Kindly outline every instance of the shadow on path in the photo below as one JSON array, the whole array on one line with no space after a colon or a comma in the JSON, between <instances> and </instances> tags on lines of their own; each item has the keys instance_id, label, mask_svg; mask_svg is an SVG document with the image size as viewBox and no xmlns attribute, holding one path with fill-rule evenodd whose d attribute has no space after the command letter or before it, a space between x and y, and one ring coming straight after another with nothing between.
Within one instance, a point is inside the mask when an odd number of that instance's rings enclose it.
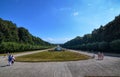
<instances>
[{"instance_id":1,"label":"shadow on path","mask_svg":"<svg viewBox=\"0 0 120 77\"><path fill-rule=\"evenodd\" d=\"M6 67L11 65L3 65L1 66L0 67Z\"/></svg>"}]
</instances>

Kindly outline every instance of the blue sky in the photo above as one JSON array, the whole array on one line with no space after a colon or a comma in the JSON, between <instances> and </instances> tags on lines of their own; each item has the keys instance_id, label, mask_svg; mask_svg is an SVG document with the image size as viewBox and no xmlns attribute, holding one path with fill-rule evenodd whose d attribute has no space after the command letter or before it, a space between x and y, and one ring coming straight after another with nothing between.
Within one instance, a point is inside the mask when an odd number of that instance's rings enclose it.
<instances>
[{"instance_id":1,"label":"blue sky","mask_svg":"<svg viewBox=\"0 0 120 77\"><path fill-rule=\"evenodd\" d=\"M16 23L18 27L22 27L20 26L27 28L32 35L42 38L42 39L52 43L63 43L78 36L82 36L85 34L91 33L95 28L99 28L101 26L99 25L104 25L106 24L115 18L116 15L117 17L120 13L120 0L0 0L0 18L2 18L6 20L10 20L15 23Z\"/></svg>"}]
</instances>

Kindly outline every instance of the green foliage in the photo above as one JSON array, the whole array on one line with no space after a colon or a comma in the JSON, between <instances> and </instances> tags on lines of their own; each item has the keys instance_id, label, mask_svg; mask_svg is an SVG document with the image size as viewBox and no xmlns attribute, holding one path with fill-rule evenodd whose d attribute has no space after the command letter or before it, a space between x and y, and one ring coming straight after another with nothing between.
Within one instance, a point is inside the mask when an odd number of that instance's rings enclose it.
<instances>
[{"instance_id":1,"label":"green foliage","mask_svg":"<svg viewBox=\"0 0 120 77\"><path fill-rule=\"evenodd\" d=\"M92 50L97 51L98 50L98 46L99 42L95 42L93 43L92 44Z\"/></svg>"},{"instance_id":2,"label":"green foliage","mask_svg":"<svg viewBox=\"0 0 120 77\"><path fill-rule=\"evenodd\" d=\"M18 35L18 31L16 30L18 30L16 26L16 24L14 24L10 21L0 19L0 41L10 42L8 41L14 42L19 40Z\"/></svg>"},{"instance_id":3,"label":"green foliage","mask_svg":"<svg viewBox=\"0 0 120 77\"><path fill-rule=\"evenodd\" d=\"M86 49L91 50L92 50L92 44L91 43L87 43L86 45Z\"/></svg>"},{"instance_id":4,"label":"green foliage","mask_svg":"<svg viewBox=\"0 0 120 77\"><path fill-rule=\"evenodd\" d=\"M115 40L110 43L110 47L113 49L111 50L120 51L120 39L116 40Z\"/></svg>"},{"instance_id":5,"label":"green foliage","mask_svg":"<svg viewBox=\"0 0 120 77\"><path fill-rule=\"evenodd\" d=\"M37 45L25 44L21 43L9 42L2 42L0 45L1 51L0 49L0 53L14 52L20 52L24 51L37 50L44 49L52 47L53 46L43 46Z\"/></svg>"},{"instance_id":6,"label":"green foliage","mask_svg":"<svg viewBox=\"0 0 120 77\"><path fill-rule=\"evenodd\" d=\"M81 44L79 49L84 50L86 50L86 44L82 44L82 46Z\"/></svg>"},{"instance_id":7,"label":"green foliage","mask_svg":"<svg viewBox=\"0 0 120 77\"><path fill-rule=\"evenodd\" d=\"M33 43L32 39L32 35L28 32L28 30L22 27L20 27L19 29L18 27L18 31L19 41L22 43L27 43L32 44Z\"/></svg>"},{"instance_id":8,"label":"green foliage","mask_svg":"<svg viewBox=\"0 0 120 77\"><path fill-rule=\"evenodd\" d=\"M110 47L109 48L109 43L105 42L100 42L98 46L99 48L98 49L102 51L108 51Z\"/></svg>"},{"instance_id":9,"label":"green foliage","mask_svg":"<svg viewBox=\"0 0 120 77\"><path fill-rule=\"evenodd\" d=\"M93 30L91 34L87 34L82 37L79 37L79 36L69 41L62 45L62 47L73 49L87 50L102 51L107 52L111 52L111 51L115 52L119 50L120 50L119 40L116 39L120 39L120 15L116 17L115 18L115 19L104 26L101 25L100 28L96 29Z\"/></svg>"},{"instance_id":10,"label":"green foliage","mask_svg":"<svg viewBox=\"0 0 120 77\"><path fill-rule=\"evenodd\" d=\"M53 45L45 41L44 41L41 39L32 35L33 34L30 34L28 30L22 27L17 28L16 24L12 23L11 21L5 20L4 20L0 18L0 53L10 52L21 51L33 50L45 48L53 46Z\"/></svg>"}]
</instances>

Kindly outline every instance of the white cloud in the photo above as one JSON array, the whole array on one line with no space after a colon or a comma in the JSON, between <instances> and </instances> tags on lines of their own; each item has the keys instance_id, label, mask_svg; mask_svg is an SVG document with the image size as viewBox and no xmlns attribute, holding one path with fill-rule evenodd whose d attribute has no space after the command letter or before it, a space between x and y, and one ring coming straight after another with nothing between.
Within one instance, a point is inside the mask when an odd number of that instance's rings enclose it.
<instances>
[{"instance_id":1,"label":"white cloud","mask_svg":"<svg viewBox=\"0 0 120 77\"><path fill-rule=\"evenodd\" d=\"M78 16L79 14L79 12L75 12L74 11L73 16Z\"/></svg>"}]
</instances>

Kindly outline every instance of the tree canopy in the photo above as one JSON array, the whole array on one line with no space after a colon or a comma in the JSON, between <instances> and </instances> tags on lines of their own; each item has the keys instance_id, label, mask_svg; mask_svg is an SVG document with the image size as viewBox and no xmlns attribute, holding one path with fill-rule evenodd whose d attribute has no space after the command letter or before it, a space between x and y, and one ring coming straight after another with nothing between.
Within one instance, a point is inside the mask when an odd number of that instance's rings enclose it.
<instances>
[{"instance_id":1,"label":"tree canopy","mask_svg":"<svg viewBox=\"0 0 120 77\"><path fill-rule=\"evenodd\" d=\"M119 49L120 43L119 44L120 38L120 15L118 16L116 16L115 19L104 26L101 25L98 29L94 29L91 34L86 34L82 37L78 36L75 38L63 44L62 46L66 48L75 49L88 50L90 50L99 51L97 50L107 52L111 52L115 51L113 52L119 52L120 54L119 50L120 52L120 47Z\"/></svg>"},{"instance_id":2,"label":"tree canopy","mask_svg":"<svg viewBox=\"0 0 120 77\"><path fill-rule=\"evenodd\" d=\"M38 37L36 37L31 34L30 33L28 30L23 27L17 27L17 25L11 21L5 20L4 20L0 18L0 53L1 53L5 51L5 52L15 50L13 51L17 51L20 50L18 51L24 50L22 51L27 50L38 49L42 47L40 46L46 47L44 46L48 47L46 46L51 46L53 45L43 40Z\"/></svg>"}]
</instances>

